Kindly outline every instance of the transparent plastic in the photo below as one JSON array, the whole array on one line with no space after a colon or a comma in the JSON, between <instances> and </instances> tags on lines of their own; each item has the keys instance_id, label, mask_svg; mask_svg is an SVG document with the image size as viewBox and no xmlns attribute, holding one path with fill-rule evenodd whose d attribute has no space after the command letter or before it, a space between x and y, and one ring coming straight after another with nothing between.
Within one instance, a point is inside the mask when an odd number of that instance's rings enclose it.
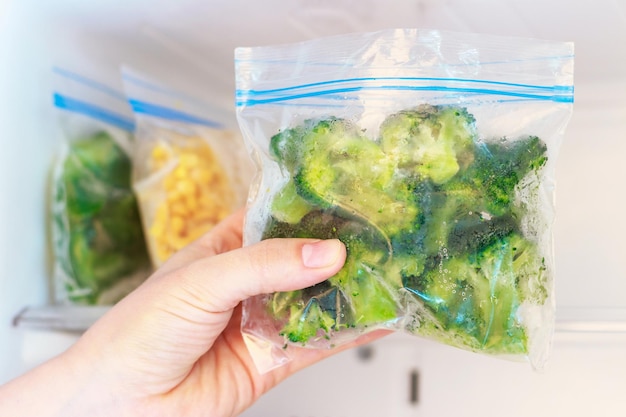
<instances>
[{"instance_id":1,"label":"transparent plastic","mask_svg":"<svg viewBox=\"0 0 626 417\"><path fill-rule=\"evenodd\" d=\"M252 171L252 166L240 135L223 121L213 118L210 107L198 100L180 93L129 68L123 68L123 79L126 92L135 115L137 144L134 154L133 186L139 202L145 233L152 262L155 267L159 266L173 254L208 231L228 215L245 204Z\"/></svg>"},{"instance_id":2,"label":"transparent plastic","mask_svg":"<svg viewBox=\"0 0 626 417\"><path fill-rule=\"evenodd\" d=\"M59 304L112 305L138 286L151 271L136 199L131 186L132 122L132 116L123 94L106 85L67 69L55 68L56 89L53 96L65 140L59 152L54 168L51 191L51 219L54 255L55 302Z\"/></svg>"},{"instance_id":3,"label":"transparent plastic","mask_svg":"<svg viewBox=\"0 0 626 417\"><path fill-rule=\"evenodd\" d=\"M527 360L539 369L547 358L554 322L554 268L552 233L556 158L573 103L573 47L572 43L423 30L402 29L324 38L300 43L236 50L237 114L244 138L260 170L250 196L244 236L245 246L270 237L340 238L346 245L349 255L342 271L322 284L301 291L263 295L243 302L242 332L259 370L265 372L290 361L290 345L325 350L350 341L362 334L380 328L402 331L489 355Z\"/></svg>"}]
</instances>

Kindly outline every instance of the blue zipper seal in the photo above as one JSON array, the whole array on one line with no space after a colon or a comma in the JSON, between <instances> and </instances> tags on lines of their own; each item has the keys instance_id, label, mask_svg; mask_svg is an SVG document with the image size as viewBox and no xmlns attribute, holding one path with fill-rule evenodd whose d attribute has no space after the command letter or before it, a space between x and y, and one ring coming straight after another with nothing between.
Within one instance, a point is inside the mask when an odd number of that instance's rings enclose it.
<instances>
[{"instance_id":1,"label":"blue zipper seal","mask_svg":"<svg viewBox=\"0 0 626 417\"><path fill-rule=\"evenodd\" d=\"M247 105L251 106L296 100L304 98L327 96L370 90L409 91L423 91L479 95L506 96L518 99L551 101L566 103L573 103L574 97L574 86L546 86L494 81L451 78L385 77L376 78L375 77L334 80L298 85L282 88L263 90L236 90L236 107ZM392 81L430 82L437 81L443 83L462 84L467 86L427 85L394 84L388 85L365 85L371 82L389 82ZM357 83L357 86L322 89L315 89L309 92L293 93L297 90L327 86L339 85L346 83ZM500 89L496 87L511 87L508 89ZM486 85L480 89L480 84ZM487 88L491 86L496 88Z\"/></svg>"},{"instance_id":2,"label":"blue zipper seal","mask_svg":"<svg viewBox=\"0 0 626 417\"><path fill-rule=\"evenodd\" d=\"M78 83L94 89L106 94L113 98L126 102L126 98L124 94L106 85L86 77L62 68L58 67L53 67L53 72L63 77Z\"/></svg>"},{"instance_id":3,"label":"blue zipper seal","mask_svg":"<svg viewBox=\"0 0 626 417\"><path fill-rule=\"evenodd\" d=\"M92 104L66 96L54 92L53 97L55 107L76 113L78 113L109 124L129 132L133 131L135 127L134 121L121 115Z\"/></svg>"},{"instance_id":4,"label":"blue zipper seal","mask_svg":"<svg viewBox=\"0 0 626 417\"><path fill-rule=\"evenodd\" d=\"M147 115L156 117L168 120L177 121L200 125L218 129L223 128L221 124L208 119L201 118L187 113L151 103L133 99L129 99L128 101L135 113Z\"/></svg>"}]
</instances>

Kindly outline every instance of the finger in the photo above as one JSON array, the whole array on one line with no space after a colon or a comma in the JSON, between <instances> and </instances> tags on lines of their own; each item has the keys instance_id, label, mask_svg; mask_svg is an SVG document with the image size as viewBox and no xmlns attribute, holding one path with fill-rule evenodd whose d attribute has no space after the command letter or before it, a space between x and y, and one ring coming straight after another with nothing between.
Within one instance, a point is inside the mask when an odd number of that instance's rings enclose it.
<instances>
[{"instance_id":1,"label":"finger","mask_svg":"<svg viewBox=\"0 0 626 417\"><path fill-rule=\"evenodd\" d=\"M201 259L180 269L177 273L169 275L179 290L194 297L196 301L201 303L206 311L219 312L231 310L243 300L255 295L306 288L324 280L338 272L345 262L346 247L337 239L324 240L308 239L268 239L247 247L238 249L213 257Z\"/></svg>"},{"instance_id":2,"label":"finger","mask_svg":"<svg viewBox=\"0 0 626 417\"><path fill-rule=\"evenodd\" d=\"M240 248L242 244L242 229L245 210L242 208L224 219L209 231L170 257L167 262L162 265L157 272L158 275L162 275L177 269L200 259L229 251L235 249Z\"/></svg>"}]
</instances>

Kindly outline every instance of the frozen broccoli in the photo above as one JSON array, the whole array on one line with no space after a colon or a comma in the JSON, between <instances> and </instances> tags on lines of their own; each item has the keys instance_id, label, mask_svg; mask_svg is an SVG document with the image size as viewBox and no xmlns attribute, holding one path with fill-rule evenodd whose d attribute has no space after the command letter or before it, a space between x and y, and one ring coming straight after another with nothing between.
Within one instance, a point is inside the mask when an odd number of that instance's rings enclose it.
<instances>
[{"instance_id":1,"label":"frozen broccoli","mask_svg":"<svg viewBox=\"0 0 626 417\"><path fill-rule=\"evenodd\" d=\"M330 119L316 122L307 122L304 128L291 129L273 137L271 143L272 154L291 174L298 194L310 203L323 208L333 207L347 214L366 220L377 227L389 237L413 223L419 211L413 197L411 185L397 177L393 160L387 157L376 143L365 137L358 127L343 119Z\"/></svg>"},{"instance_id":2,"label":"frozen broccoli","mask_svg":"<svg viewBox=\"0 0 626 417\"><path fill-rule=\"evenodd\" d=\"M444 248L452 254L464 253L470 250L489 244L495 239L502 237L517 229L519 221L510 210L501 212L501 216L493 216L487 211L481 190L473 189L468 186L458 189L450 189L433 191L427 200L423 202L424 219L420 229L423 237L422 248L427 256L435 255Z\"/></svg>"},{"instance_id":3,"label":"frozen broccoli","mask_svg":"<svg viewBox=\"0 0 626 417\"><path fill-rule=\"evenodd\" d=\"M302 300L295 304L291 305L288 323L282 329L281 334L287 337L291 342L298 343L304 343L322 332L329 333L335 324L335 320L330 313L323 311L321 307L318 299L313 297L309 299L306 305L302 305Z\"/></svg>"},{"instance_id":4,"label":"frozen broccoli","mask_svg":"<svg viewBox=\"0 0 626 417\"><path fill-rule=\"evenodd\" d=\"M89 304L99 304L101 295L131 275L148 269L149 262L137 202L131 188L131 160L107 132L100 132L71 143L67 154L62 163L62 169L56 184L54 212L54 223L57 234L57 259L68 278L64 282L69 299L74 303Z\"/></svg>"},{"instance_id":5,"label":"frozen broccoli","mask_svg":"<svg viewBox=\"0 0 626 417\"><path fill-rule=\"evenodd\" d=\"M272 201L271 210L273 217L278 220L289 223L298 223L304 216L315 208L315 206L299 195L294 182L290 180L275 196Z\"/></svg>"},{"instance_id":6,"label":"frozen broccoli","mask_svg":"<svg viewBox=\"0 0 626 417\"><path fill-rule=\"evenodd\" d=\"M347 251L347 258L343 268L334 276L329 279L329 283L338 288L346 299L350 309L349 314L352 319L352 324L365 327L382 323L394 319L398 314L397 290L402 284L400 275L391 274L385 266L390 260L385 242L380 241L376 242L376 236L364 236L362 232L358 230L364 227L353 223L339 231L338 238L345 243Z\"/></svg>"},{"instance_id":7,"label":"frozen broccoli","mask_svg":"<svg viewBox=\"0 0 626 417\"><path fill-rule=\"evenodd\" d=\"M288 181L272 199L270 216L262 238L292 237L339 238L347 247L347 257L344 267L327 281L302 291L274 294L268 307L272 316L285 323L281 333L290 341L305 344L312 338L327 337L343 328L376 326L393 321L408 313L404 304L408 298L419 304L415 318L421 321L415 332L422 334L431 333L454 344L481 351L523 353L527 348L527 336L518 312L523 301L541 305L547 298L546 266L535 244L523 236L521 222L527 213L516 197L517 188L528 175L537 174L547 161L547 146L535 136L493 142L480 140L474 129L474 118L464 107L423 105L388 116L381 126L377 140L370 140L359 127L343 119L310 120L271 138L270 153L287 175ZM524 186L536 186L538 182L529 181ZM423 318L418 312L429 311Z\"/></svg>"},{"instance_id":8,"label":"frozen broccoli","mask_svg":"<svg viewBox=\"0 0 626 417\"><path fill-rule=\"evenodd\" d=\"M545 165L547 158L547 145L536 136L530 136L511 141L503 140L499 142L485 142L476 145L475 156L475 162L466 170L451 184L446 184L445 188L449 190L470 189L475 190L475 200L481 200L481 207L477 207L482 211L486 211L492 215L499 215L510 210L510 206L514 197L514 189L527 174L536 172Z\"/></svg>"},{"instance_id":9,"label":"frozen broccoli","mask_svg":"<svg viewBox=\"0 0 626 417\"><path fill-rule=\"evenodd\" d=\"M524 177L530 173L537 173L547 160L545 143L536 137L525 137L506 145L507 141L476 144L473 162L448 182L434 187L432 192L421 200L421 208L424 212L424 248L428 254L432 254L445 247L454 253L464 252L489 243L518 229L519 217L524 215L520 207L513 207L516 187Z\"/></svg>"},{"instance_id":10,"label":"frozen broccoli","mask_svg":"<svg viewBox=\"0 0 626 417\"><path fill-rule=\"evenodd\" d=\"M545 266L534 245L515 232L480 249L458 257L440 257L440 263L421 276L410 278L404 285L412 292L433 312L436 323L444 330L453 334L457 344L461 344L475 350L512 353L525 353L527 348L525 330L517 312L521 302L529 297L528 286L535 286L532 297L537 297L534 302L543 303L546 285L543 281Z\"/></svg>"},{"instance_id":11,"label":"frozen broccoli","mask_svg":"<svg viewBox=\"0 0 626 417\"><path fill-rule=\"evenodd\" d=\"M380 130L380 141L383 152L393 158L399 168L418 175L424 179L429 179L436 184L443 184L472 162L475 136L474 119L465 109L452 106L440 106L422 105L414 109L399 112L388 117L382 124Z\"/></svg>"}]
</instances>

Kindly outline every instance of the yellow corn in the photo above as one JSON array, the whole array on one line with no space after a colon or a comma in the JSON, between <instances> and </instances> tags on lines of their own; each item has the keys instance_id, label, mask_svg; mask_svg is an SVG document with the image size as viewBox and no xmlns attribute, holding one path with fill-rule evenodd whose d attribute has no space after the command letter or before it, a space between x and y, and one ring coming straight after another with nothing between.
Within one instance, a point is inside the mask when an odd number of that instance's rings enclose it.
<instances>
[{"instance_id":1,"label":"yellow corn","mask_svg":"<svg viewBox=\"0 0 626 417\"><path fill-rule=\"evenodd\" d=\"M155 171L161 169L174 158L178 158L176 167L164 176L162 182L162 189L165 193L165 197L156 207L149 233L158 263L163 262L174 253L208 231L231 212L234 197L225 172L209 146L200 138L186 138L185 147L173 146L167 148L162 144L157 144L151 151L151 165Z\"/></svg>"},{"instance_id":2,"label":"yellow corn","mask_svg":"<svg viewBox=\"0 0 626 417\"><path fill-rule=\"evenodd\" d=\"M175 216L171 218L171 222L170 226L171 230L174 234L179 236L185 234L185 221L183 217Z\"/></svg>"}]
</instances>

